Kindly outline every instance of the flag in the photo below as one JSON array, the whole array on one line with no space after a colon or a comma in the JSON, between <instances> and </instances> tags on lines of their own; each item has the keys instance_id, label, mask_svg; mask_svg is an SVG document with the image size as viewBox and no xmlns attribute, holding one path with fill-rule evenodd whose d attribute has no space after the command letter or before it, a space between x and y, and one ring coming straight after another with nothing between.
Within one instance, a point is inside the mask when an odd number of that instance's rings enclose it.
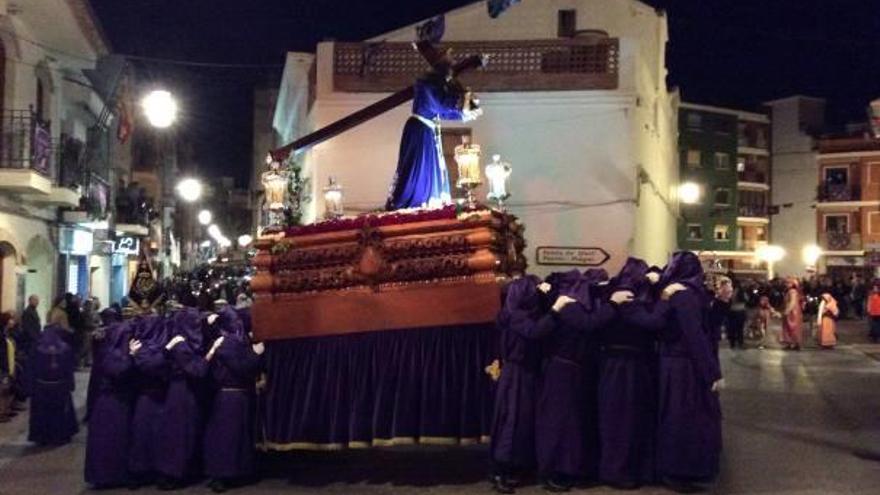
<instances>
[{"instance_id":1,"label":"flag","mask_svg":"<svg viewBox=\"0 0 880 495\"><path fill-rule=\"evenodd\" d=\"M441 14L421 24L416 27L417 41L427 41L433 43L439 43L443 37L445 30L445 16Z\"/></svg>"},{"instance_id":2,"label":"flag","mask_svg":"<svg viewBox=\"0 0 880 495\"><path fill-rule=\"evenodd\" d=\"M513 5L520 2L520 0L487 0L487 7L489 15L493 19L499 16L506 10Z\"/></svg>"}]
</instances>

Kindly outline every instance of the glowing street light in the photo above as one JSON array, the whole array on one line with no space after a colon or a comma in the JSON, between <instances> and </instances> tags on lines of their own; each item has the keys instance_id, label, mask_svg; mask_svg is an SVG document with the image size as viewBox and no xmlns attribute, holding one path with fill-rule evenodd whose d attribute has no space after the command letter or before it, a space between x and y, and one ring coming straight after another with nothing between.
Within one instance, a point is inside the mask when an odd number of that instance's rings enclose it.
<instances>
[{"instance_id":1,"label":"glowing street light","mask_svg":"<svg viewBox=\"0 0 880 495\"><path fill-rule=\"evenodd\" d=\"M198 214L198 220L201 225L209 225L213 219L212 214L209 210L201 210Z\"/></svg>"},{"instance_id":2,"label":"glowing street light","mask_svg":"<svg viewBox=\"0 0 880 495\"><path fill-rule=\"evenodd\" d=\"M757 259L766 263L768 270L768 279L773 279L774 277L773 265L785 257L786 253L783 247L773 245L765 245L760 247L754 252Z\"/></svg>"},{"instance_id":3,"label":"glowing street light","mask_svg":"<svg viewBox=\"0 0 880 495\"><path fill-rule=\"evenodd\" d=\"M177 183L176 189L177 193L184 201L191 202L197 201L201 197L202 191L202 184L197 179L191 178L186 178Z\"/></svg>"},{"instance_id":4,"label":"glowing street light","mask_svg":"<svg viewBox=\"0 0 880 495\"><path fill-rule=\"evenodd\" d=\"M145 96L141 102L143 110L147 118L151 125L157 128L166 128L171 126L177 118L177 104L170 92L163 90L154 90Z\"/></svg>"},{"instance_id":5,"label":"glowing street light","mask_svg":"<svg viewBox=\"0 0 880 495\"><path fill-rule=\"evenodd\" d=\"M695 204L699 202L701 195L701 189L699 185L693 182L686 182L679 185L678 190L678 195L681 202L685 204Z\"/></svg>"},{"instance_id":6,"label":"glowing street light","mask_svg":"<svg viewBox=\"0 0 880 495\"><path fill-rule=\"evenodd\" d=\"M806 245L802 250L802 259L805 264L809 267L815 267L820 257L824 254L822 249L816 245Z\"/></svg>"},{"instance_id":7,"label":"glowing street light","mask_svg":"<svg viewBox=\"0 0 880 495\"><path fill-rule=\"evenodd\" d=\"M252 236L247 234L245 234L238 237L238 245L243 248L248 246L249 245L250 245L253 240Z\"/></svg>"},{"instance_id":8,"label":"glowing street light","mask_svg":"<svg viewBox=\"0 0 880 495\"><path fill-rule=\"evenodd\" d=\"M207 232L213 239L218 240L223 237L219 227L215 224L211 224L207 229Z\"/></svg>"}]
</instances>

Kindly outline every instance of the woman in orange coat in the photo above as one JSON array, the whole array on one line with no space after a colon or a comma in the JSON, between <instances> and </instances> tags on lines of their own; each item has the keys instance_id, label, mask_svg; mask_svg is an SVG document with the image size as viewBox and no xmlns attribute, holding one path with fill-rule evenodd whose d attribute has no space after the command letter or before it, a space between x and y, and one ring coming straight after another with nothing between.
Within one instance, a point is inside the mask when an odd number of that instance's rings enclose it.
<instances>
[{"instance_id":1,"label":"woman in orange coat","mask_svg":"<svg viewBox=\"0 0 880 495\"><path fill-rule=\"evenodd\" d=\"M836 344L836 319L839 314L837 302L829 293L823 293L818 313L818 327L817 340L820 347L824 349L832 349Z\"/></svg>"}]
</instances>

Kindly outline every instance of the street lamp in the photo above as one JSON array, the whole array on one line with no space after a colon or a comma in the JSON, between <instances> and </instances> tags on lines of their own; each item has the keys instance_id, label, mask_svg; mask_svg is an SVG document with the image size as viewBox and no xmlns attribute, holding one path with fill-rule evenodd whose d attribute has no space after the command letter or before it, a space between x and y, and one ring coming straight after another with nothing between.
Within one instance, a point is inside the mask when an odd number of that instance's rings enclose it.
<instances>
[{"instance_id":1,"label":"street lamp","mask_svg":"<svg viewBox=\"0 0 880 495\"><path fill-rule=\"evenodd\" d=\"M212 213L208 210L201 210L198 214L198 220L201 225L209 225L212 220Z\"/></svg>"},{"instance_id":2,"label":"street lamp","mask_svg":"<svg viewBox=\"0 0 880 495\"><path fill-rule=\"evenodd\" d=\"M784 258L786 253L783 247L772 245L765 245L760 247L754 252L757 259L766 263L768 270L768 280L772 280L774 277L773 264Z\"/></svg>"},{"instance_id":3,"label":"street lamp","mask_svg":"<svg viewBox=\"0 0 880 495\"><path fill-rule=\"evenodd\" d=\"M157 128L166 128L171 126L177 118L177 104L170 92L163 90L154 90L146 95L141 102L143 110L147 118L151 125Z\"/></svg>"},{"instance_id":4,"label":"street lamp","mask_svg":"<svg viewBox=\"0 0 880 495\"><path fill-rule=\"evenodd\" d=\"M177 183L176 189L179 195L184 201L191 202L197 201L201 197L202 191L202 184L197 179L191 178L186 178Z\"/></svg>"},{"instance_id":5,"label":"street lamp","mask_svg":"<svg viewBox=\"0 0 880 495\"><path fill-rule=\"evenodd\" d=\"M803 261L807 267L815 267L817 262L820 257L824 254L822 249L816 245L806 245L802 250L802 257Z\"/></svg>"},{"instance_id":6,"label":"street lamp","mask_svg":"<svg viewBox=\"0 0 880 495\"><path fill-rule=\"evenodd\" d=\"M701 195L701 189L699 185L693 182L686 182L679 185L678 190L678 194L680 201L684 204L695 204L699 202Z\"/></svg>"},{"instance_id":7,"label":"street lamp","mask_svg":"<svg viewBox=\"0 0 880 495\"><path fill-rule=\"evenodd\" d=\"M219 227L215 224L211 224L207 229L207 232L213 239L218 240L222 237L222 234Z\"/></svg>"},{"instance_id":8,"label":"street lamp","mask_svg":"<svg viewBox=\"0 0 880 495\"><path fill-rule=\"evenodd\" d=\"M245 234L238 237L238 245L243 248L248 246L249 245L250 245L253 240L252 236L247 234Z\"/></svg>"}]
</instances>

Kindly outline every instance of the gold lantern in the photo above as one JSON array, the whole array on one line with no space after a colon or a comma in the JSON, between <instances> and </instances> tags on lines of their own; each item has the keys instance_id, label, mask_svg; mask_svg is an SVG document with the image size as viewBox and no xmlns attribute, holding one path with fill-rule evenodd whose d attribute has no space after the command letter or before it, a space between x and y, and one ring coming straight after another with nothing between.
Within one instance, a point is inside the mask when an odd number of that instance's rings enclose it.
<instances>
[{"instance_id":1,"label":"gold lantern","mask_svg":"<svg viewBox=\"0 0 880 495\"><path fill-rule=\"evenodd\" d=\"M324 194L325 212L325 218L329 219L338 218L344 215L343 200L343 187L337 182L335 178L331 176L329 179L328 184L323 190Z\"/></svg>"},{"instance_id":2,"label":"gold lantern","mask_svg":"<svg viewBox=\"0 0 880 495\"><path fill-rule=\"evenodd\" d=\"M461 145L455 146L454 155L458 169L458 177L457 186L465 191L467 200L468 207L472 208L476 207L476 199L473 191L482 183L480 172L480 162L481 150L479 145L471 144L465 136Z\"/></svg>"}]
</instances>

